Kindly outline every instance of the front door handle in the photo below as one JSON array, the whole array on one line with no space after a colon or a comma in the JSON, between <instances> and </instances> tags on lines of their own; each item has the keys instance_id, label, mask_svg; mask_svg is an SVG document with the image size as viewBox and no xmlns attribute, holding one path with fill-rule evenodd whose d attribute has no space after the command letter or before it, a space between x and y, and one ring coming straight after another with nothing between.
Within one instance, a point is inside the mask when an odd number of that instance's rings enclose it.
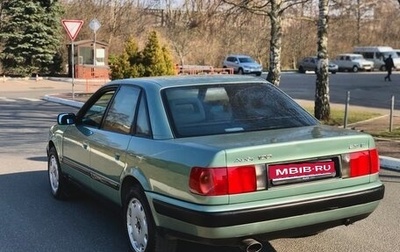
<instances>
[{"instance_id":1,"label":"front door handle","mask_svg":"<svg viewBox=\"0 0 400 252\"><path fill-rule=\"evenodd\" d=\"M84 141L82 144L82 147L86 150L88 150L89 146L88 142Z\"/></svg>"}]
</instances>

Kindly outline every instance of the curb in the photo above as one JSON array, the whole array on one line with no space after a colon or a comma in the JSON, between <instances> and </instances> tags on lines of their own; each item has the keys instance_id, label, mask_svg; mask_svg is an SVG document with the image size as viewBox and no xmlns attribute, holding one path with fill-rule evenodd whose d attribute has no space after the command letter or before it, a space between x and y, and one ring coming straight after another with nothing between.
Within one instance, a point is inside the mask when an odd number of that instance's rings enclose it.
<instances>
[{"instance_id":1,"label":"curb","mask_svg":"<svg viewBox=\"0 0 400 252\"><path fill-rule=\"evenodd\" d=\"M75 101L58 97L57 97L54 95L45 95L42 99L47 101L61 104L73 107L78 108L82 107L84 103L79 101Z\"/></svg>"},{"instance_id":2,"label":"curb","mask_svg":"<svg viewBox=\"0 0 400 252\"><path fill-rule=\"evenodd\" d=\"M84 103L85 102L75 101L58 97L55 95L45 95L42 99L47 101L61 104L77 108L81 108ZM400 159L384 156L380 156L380 163L381 169L387 169L389 170L400 171Z\"/></svg>"},{"instance_id":3,"label":"curb","mask_svg":"<svg viewBox=\"0 0 400 252\"><path fill-rule=\"evenodd\" d=\"M384 156L380 156L380 165L382 169L394 170L395 171L400 171L400 159Z\"/></svg>"}]
</instances>

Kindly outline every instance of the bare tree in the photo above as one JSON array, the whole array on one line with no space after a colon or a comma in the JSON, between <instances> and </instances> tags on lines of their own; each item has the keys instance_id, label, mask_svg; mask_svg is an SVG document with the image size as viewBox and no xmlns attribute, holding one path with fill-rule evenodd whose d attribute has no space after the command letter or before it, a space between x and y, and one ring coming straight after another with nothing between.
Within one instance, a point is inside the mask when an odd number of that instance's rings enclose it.
<instances>
[{"instance_id":1,"label":"bare tree","mask_svg":"<svg viewBox=\"0 0 400 252\"><path fill-rule=\"evenodd\" d=\"M276 85L279 85L280 81L281 73L281 60L282 38L282 18L284 11L293 6L299 4L309 1L310 0L269 0L265 1L251 0L221 0L235 8L237 8L260 15L265 15L269 17L271 24L270 39L269 50L270 48L269 63L269 69L268 73L267 80Z\"/></svg>"},{"instance_id":2,"label":"bare tree","mask_svg":"<svg viewBox=\"0 0 400 252\"><path fill-rule=\"evenodd\" d=\"M208 64L216 67L221 66L222 59L226 54L243 52L249 54L261 62L269 71L268 80L278 85L280 81L280 69L294 69L299 58L317 54L317 40L318 0L154 0L62 0L65 11L63 19L81 19L85 21L77 40L93 39L93 33L88 26L91 19L97 18L101 24L101 28L96 32L97 40L109 42L109 54L121 53L123 43L132 35L138 42L139 46L143 46L148 30L155 29L164 37L159 37L174 48L174 61L188 64ZM400 49L400 16L398 1L388 0L330 0L329 26L328 35L330 42L328 48L330 56L349 51L356 45L378 45L386 45ZM358 20L356 11L358 1L360 5L360 18ZM65 43L70 42L65 35ZM379 4L368 5L374 2Z\"/></svg>"},{"instance_id":3,"label":"bare tree","mask_svg":"<svg viewBox=\"0 0 400 252\"><path fill-rule=\"evenodd\" d=\"M317 41L318 49L318 67L316 83L315 98L315 102L314 113L316 118L320 120L329 120L330 116L330 105L329 86L328 63L328 54L327 50L328 38L327 34L328 26L328 8L329 0L319 0L319 7L318 34L318 43Z\"/></svg>"}]
</instances>

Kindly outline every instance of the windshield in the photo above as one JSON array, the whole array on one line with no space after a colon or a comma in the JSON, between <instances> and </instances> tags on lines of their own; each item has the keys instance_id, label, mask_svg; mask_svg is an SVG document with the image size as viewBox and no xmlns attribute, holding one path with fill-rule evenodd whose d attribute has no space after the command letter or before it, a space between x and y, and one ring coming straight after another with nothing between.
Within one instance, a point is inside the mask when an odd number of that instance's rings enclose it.
<instances>
[{"instance_id":1,"label":"windshield","mask_svg":"<svg viewBox=\"0 0 400 252\"><path fill-rule=\"evenodd\" d=\"M382 56L383 54L384 59L388 58L390 54L392 58L398 58L398 56L396 52L394 51L388 51L386 52L381 52Z\"/></svg>"},{"instance_id":2,"label":"windshield","mask_svg":"<svg viewBox=\"0 0 400 252\"><path fill-rule=\"evenodd\" d=\"M285 94L273 85L260 83L256 84L248 83L242 84L233 84L180 87L165 89L163 95L165 105L171 126L174 131L176 137L183 137L218 134L226 134L236 132L258 131L271 129L288 128L315 125L320 123Z\"/></svg>"},{"instance_id":3,"label":"windshield","mask_svg":"<svg viewBox=\"0 0 400 252\"><path fill-rule=\"evenodd\" d=\"M351 59L354 60L359 60L364 59L362 55L358 55L356 56L352 56Z\"/></svg>"},{"instance_id":4,"label":"windshield","mask_svg":"<svg viewBox=\"0 0 400 252\"><path fill-rule=\"evenodd\" d=\"M252 58L248 57L242 57L240 58L239 59L240 63L254 63L255 62Z\"/></svg>"}]
</instances>

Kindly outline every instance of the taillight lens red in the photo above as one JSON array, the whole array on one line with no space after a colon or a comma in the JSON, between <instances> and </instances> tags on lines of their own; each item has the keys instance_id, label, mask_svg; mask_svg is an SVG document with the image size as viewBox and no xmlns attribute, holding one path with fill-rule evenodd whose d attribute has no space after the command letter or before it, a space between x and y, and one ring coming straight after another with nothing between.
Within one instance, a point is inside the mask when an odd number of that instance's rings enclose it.
<instances>
[{"instance_id":1,"label":"taillight lens red","mask_svg":"<svg viewBox=\"0 0 400 252\"><path fill-rule=\"evenodd\" d=\"M371 174L378 173L380 168L379 157L378 153L376 149L371 149L373 150L368 150L359 152L355 152L350 154L350 177L356 177Z\"/></svg>"},{"instance_id":2,"label":"taillight lens red","mask_svg":"<svg viewBox=\"0 0 400 252\"><path fill-rule=\"evenodd\" d=\"M254 166L240 166L238 167L210 168L198 167L192 168L190 176L189 185L191 192L206 196L216 196L221 195L236 194L255 191L257 189L256 170Z\"/></svg>"}]
</instances>

